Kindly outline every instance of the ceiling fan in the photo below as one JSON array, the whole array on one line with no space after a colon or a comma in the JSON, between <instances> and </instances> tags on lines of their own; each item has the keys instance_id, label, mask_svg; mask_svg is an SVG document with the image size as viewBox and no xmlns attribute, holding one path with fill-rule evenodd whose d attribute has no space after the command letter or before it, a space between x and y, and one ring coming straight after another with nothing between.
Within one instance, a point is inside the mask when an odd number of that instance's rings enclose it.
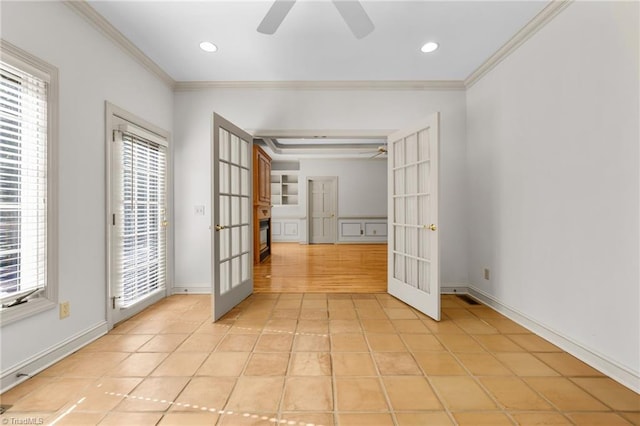
<instances>
[{"instance_id":1,"label":"ceiling fan","mask_svg":"<svg viewBox=\"0 0 640 426\"><path fill-rule=\"evenodd\" d=\"M359 0L332 0L333 3L353 34L358 39L365 37L373 31L374 25ZM257 31L264 34L274 34L297 0L275 0L273 4L258 27Z\"/></svg>"},{"instance_id":2,"label":"ceiling fan","mask_svg":"<svg viewBox=\"0 0 640 426\"><path fill-rule=\"evenodd\" d=\"M362 153L365 154L369 154L373 153L374 154L368 158L371 159L372 159L377 157L386 155L387 153L387 147L384 145L382 145L377 147L376 151Z\"/></svg>"}]
</instances>

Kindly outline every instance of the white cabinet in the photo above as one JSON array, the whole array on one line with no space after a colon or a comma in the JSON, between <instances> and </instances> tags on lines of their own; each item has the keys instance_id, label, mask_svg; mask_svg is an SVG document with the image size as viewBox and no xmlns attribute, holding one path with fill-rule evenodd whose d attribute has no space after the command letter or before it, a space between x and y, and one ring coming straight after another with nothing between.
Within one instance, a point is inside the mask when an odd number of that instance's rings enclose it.
<instances>
[{"instance_id":1,"label":"white cabinet","mask_svg":"<svg viewBox=\"0 0 640 426\"><path fill-rule=\"evenodd\" d=\"M273 205L297 205L299 202L298 198L299 194L298 172L292 171L272 171L271 176L271 201Z\"/></svg>"},{"instance_id":2,"label":"white cabinet","mask_svg":"<svg viewBox=\"0 0 640 426\"><path fill-rule=\"evenodd\" d=\"M342 217L338 219L338 242L387 242L387 217L360 217L348 218Z\"/></svg>"}]
</instances>

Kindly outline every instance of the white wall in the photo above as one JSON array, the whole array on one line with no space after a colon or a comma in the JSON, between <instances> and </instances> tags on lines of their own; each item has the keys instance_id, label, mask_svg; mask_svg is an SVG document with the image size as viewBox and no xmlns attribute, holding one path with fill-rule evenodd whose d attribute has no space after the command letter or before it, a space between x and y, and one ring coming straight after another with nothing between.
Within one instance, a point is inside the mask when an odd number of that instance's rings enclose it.
<instances>
[{"instance_id":1,"label":"white wall","mask_svg":"<svg viewBox=\"0 0 640 426\"><path fill-rule=\"evenodd\" d=\"M506 305L638 377L640 369L639 218L639 133L638 2L574 2L467 92L468 175L469 179L469 275L472 285ZM482 280L483 267L491 268L491 281Z\"/></svg>"},{"instance_id":2,"label":"white wall","mask_svg":"<svg viewBox=\"0 0 640 426\"><path fill-rule=\"evenodd\" d=\"M307 199L305 182L307 177L330 176L338 176L338 216L387 216L387 164L385 159L335 159L303 159L299 160L300 167L298 171L299 183L299 202L297 206L274 206L271 213L275 218L280 216L301 218L306 215L306 203Z\"/></svg>"},{"instance_id":3,"label":"white wall","mask_svg":"<svg viewBox=\"0 0 640 426\"><path fill-rule=\"evenodd\" d=\"M307 201L307 192L306 181L307 177L332 176L337 177L338 192L337 196L338 204L337 217L354 217L387 216L387 164L385 159L346 158L342 159L317 158L319 159L301 159L299 163L298 180L299 202L296 206L277 205L272 208L272 220L285 219L302 219L299 224L297 240L301 242L308 242L306 215Z\"/></svg>"},{"instance_id":4,"label":"white wall","mask_svg":"<svg viewBox=\"0 0 640 426\"><path fill-rule=\"evenodd\" d=\"M300 216L306 218L307 200L307 190L306 181L307 177L329 176L337 176L338 193L337 219L348 217L387 216L387 162L383 160L371 159L306 159L300 161L300 179L302 184L300 188ZM300 228L300 238L302 242L308 242L308 228L310 223L306 220L302 220Z\"/></svg>"},{"instance_id":5,"label":"white wall","mask_svg":"<svg viewBox=\"0 0 640 426\"><path fill-rule=\"evenodd\" d=\"M105 99L169 131L172 126L172 91L65 5L59 2L2 2L1 20L2 38L59 68L60 101L59 106L59 299L70 302L71 317L59 321L57 310L51 310L1 328L1 368L3 372L74 337L104 322L106 318L105 225L105 132L104 127Z\"/></svg>"},{"instance_id":6,"label":"white wall","mask_svg":"<svg viewBox=\"0 0 640 426\"><path fill-rule=\"evenodd\" d=\"M249 129L327 129L331 130L350 129L398 129L412 124L436 111L441 111L441 224L442 275L444 283L464 283L468 282L466 262L466 229L465 112L465 92L459 91L308 90L233 89L207 89L198 91L176 92L175 97L174 138L176 142L175 153L176 235L176 286L198 289L210 288L210 132L212 112L216 112L240 126ZM208 206L205 216L194 216L194 205Z\"/></svg>"},{"instance_id":7,"label":"white wall","mask_svg":"<svg viewBox=\"0 0 640 426\"><path fill-rule=\"evenodd\" d=\"M300 175L302 179L300 205L303 216L306 211L307 189L305 183L307 177L320 176L338 176L338 205L337 216L387 216L387 162L383 160L371 159L302 159L300 163Z\"/></svg>"}]
</instances>

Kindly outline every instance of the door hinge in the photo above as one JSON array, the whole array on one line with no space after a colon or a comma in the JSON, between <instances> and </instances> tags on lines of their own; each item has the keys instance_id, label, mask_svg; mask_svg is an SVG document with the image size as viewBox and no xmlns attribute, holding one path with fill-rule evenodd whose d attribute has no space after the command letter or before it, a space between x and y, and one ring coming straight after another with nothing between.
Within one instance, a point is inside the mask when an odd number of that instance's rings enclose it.
<instances>
[{"instance_id":1,"label":"door hinge","mask_svg":"<svg viewBox=\"0 0 640 426\"><path fill-rule=\"evenodd\" d=\"M116 215L114 214L112 214L112 225L115 226L116 224Z\"/></svg>"},{"instance_id":2,"label":"door hinge","mask_svg":"<svg viewBox=\"0 0 640 426\"><path fill-rule=\"evenodd\" d=\"M115 309L116 307L116 299L120 299L123 297L119 296L113 296L111 297L112 301L112 309Z\"/></svg>"}]
</instances>

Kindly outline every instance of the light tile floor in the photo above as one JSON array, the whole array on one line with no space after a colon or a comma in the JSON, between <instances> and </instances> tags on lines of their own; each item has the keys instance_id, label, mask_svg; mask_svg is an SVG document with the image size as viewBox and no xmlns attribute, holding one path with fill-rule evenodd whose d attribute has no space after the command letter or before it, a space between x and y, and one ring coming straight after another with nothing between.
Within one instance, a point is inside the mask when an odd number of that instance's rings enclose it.
<instances>
[{"instance_id":1,"label":"light tile floor","mask_svg":"<svg viewBox=\"0 0 640 426\"><path fill-rule=\"evenodd\" d=\"M2 405L13 405L1 418L3 424L25 424L25 420L61 425L266 425L323 426L340 425L565 425L640 425L640 396L485 306L470 305L455 296L443 296L443 321L435 322L386 294L284 294L254 294L215 325L209 321L210 298L206 296L172 296L116 327L113 331L1 396Z\"/></svg>"}]
</instances>

